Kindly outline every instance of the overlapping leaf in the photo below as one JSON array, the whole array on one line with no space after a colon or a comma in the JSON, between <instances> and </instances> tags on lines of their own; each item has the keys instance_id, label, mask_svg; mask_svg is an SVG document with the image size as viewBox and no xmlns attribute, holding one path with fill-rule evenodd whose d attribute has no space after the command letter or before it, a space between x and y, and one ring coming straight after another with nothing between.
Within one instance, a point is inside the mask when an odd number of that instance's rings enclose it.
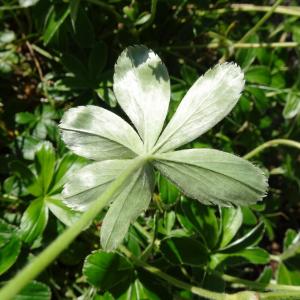
<instances>
[{"instance_id":1,"label":"overlapping leaf","mask_svg":"<svg viewBox=\"0 0 300 300\"><path fill-rule=\"evenodd\" d=\"M254 203L262 198L265 192L267 185L265 178L261 171L250 163L245 160L231 154L220 151L208 149L189 149L161 154L157 154L157 158L154 162L155 167L174 183L187 195L192 198L196 199L205 204L209 204L213 203L223 206L227 206L231 204L240 205L247 205Z\"/></svg>"}]
</instances>

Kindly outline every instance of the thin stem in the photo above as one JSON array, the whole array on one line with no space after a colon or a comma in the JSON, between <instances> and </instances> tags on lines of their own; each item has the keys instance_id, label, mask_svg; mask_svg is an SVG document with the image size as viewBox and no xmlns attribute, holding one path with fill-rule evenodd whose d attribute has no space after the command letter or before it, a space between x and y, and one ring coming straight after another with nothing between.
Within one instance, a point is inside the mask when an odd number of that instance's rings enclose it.
<instances>
[{"instance_id":1,"label":"thin stem","mask_svg":"<svg viewBox=\"0 0 300 300\"><path fill-rule=\"evenodd\" d=\"M215 300L246 300L255 299L280 300L284 299L289 300L300 300L300 291L285 291L269 292L263 293L251 291L244 291L232 294L220 293L211 291L195 286L191 285L169 275L165 273L159 269L150 265L134 256L126 247L120 246L119 248L126 256L132 260L134 264L138 266L164 280L176 287L189 291L193 294L200 296L206 299Z\"/></svg>"},{"instance_id":2,"label":"thin stem","mask_svg":"<svg viewBox=\"0 0 300 300\"><path fill-rule=\"evenodd\" d=\"M300 151L300 142L294 141L295 140L283 139L275 139L273 140L267 141L245 155L242 158L249 159L255 156L264 150L264 149L272 147L276 147L280 145L284 145L289 147L293 147L299 149Z\"/></svg>"},{"instance_id":3,"label":"thin stem","mask_svg":"<svg viewBox=\"0 0 300 300\"><path fill-rule=\"evenodd\" d=\"M245 4L232 4L228 7L226 8L214 9L210 11L203 11L203 10L195 12L198 16L202 16L210 12L215 12L213 13L221 14L229 12L268 12L271 8L272 10L272 6L259 6L251 4L247 4L243 3ZM274 13L286 15L296 16L300 17L300 7L298 6L278 6L274 11Z\"/></svg>"},{"instance_id":4,"label":"thin stem","mask_svg":"<svg viewBox=\"0 0 300 300\"><path fill-rule=\"evenodd\" d=\"M92 221L106 205L115 193L122 185L128 177L145 163L148 157L139 157L131 161L132 162L124 172L110 185L97 201L95 201L87 211L83 214L79 220L66 230L58 237L42 252L35 258L0 290L0 299L7 300L14 298L16 294L40 273L69 245Z\"/></svg>"},{"instance_id":5,"label":"thin stem","mask_svg":"<svg viewBox=\"0 0 300 300\"><path fill-rule=\"evenodd\" d=\"M249 30L239 41L239 43L245 42L251 36L269 19L276 9L281 3L284 0L277 0L273 5L269 11L267 11L265 15Z\"/></svg>"},{"instance_id":6,"label":"thin stem","mask_svg":"<svg viewBox=\"0 0 300 300\"><path fill-rule=\"evenodd\" d=\"M155 19L157 7L157 4L158 0L152 0L151 3L151 15L148 21L141 27L140 32L144 30L152 25Z\"/></svg>"},{"instance_id":7,"label":"thin stem","mask_svg":"<svg viewBox=\"0 0 300 300\"><path fill-rule=\"evenodd\" d=\"M219 272L214 272L217 276L221 277L224 281L232 283L236 283L240 285L240 287L244 287L248 288L269 290L278 291L296 291L300 292L300 288L299 286L285 285L271 283L265 284L258 282L248 280L235 277L230 275L218 273Z\"/></svg>"},{"instance_id":8,"label":"thin stem","mask_svg":"<svg viewBox=\"0 0 300 300\"><path fill-rule=\"evenodd\" d=\"M238 43L240 42L230 45L233 49L237 49L246 48L244 49L253 48L295 48L299 46L299 42L278 42L268 43L264 42L260 43ZM166 50L179 50L198 49L206 49L204 48L212 49L216 49L224 47L228 47L228 45L226 45L214 42L209 43L201 45L197 44L187 45L180 45L168 46L159 48L157 49Z\"/></svg>"},{"instance_id":9,"label":"thin stem","mask_svg":"<svg viewBox=\"0 0 300 300\"><path fill-rule=\"evenodd\" d=\"M120 245L119 249L138 266L141 267L151 273L177 287L192 292L193 294L201 296L207 299L218 300L225 300L225 294L210 291L199 287L193 286L165 273L159 269L148 264L142 261L133 255L126 247Z\"/></svg>"}]
</instances>

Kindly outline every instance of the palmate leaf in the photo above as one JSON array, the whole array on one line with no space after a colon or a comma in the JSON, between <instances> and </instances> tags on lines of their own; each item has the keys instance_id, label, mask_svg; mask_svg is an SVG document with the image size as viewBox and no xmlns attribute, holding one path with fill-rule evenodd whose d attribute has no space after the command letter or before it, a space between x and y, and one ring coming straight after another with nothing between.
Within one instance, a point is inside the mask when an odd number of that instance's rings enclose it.
<instances>
[{"instance_id":1,"label":"palmate leaf","mask_svg":"<svg viewBox=\"0 0 300 300\"><path fill-rule=\"evenodd\" d=\"M153 147L161 131L167 114L170 98L170 85L169 76L166 68L159 57L151 50L143 46L129 47L123 51L119 57L115 66L114 83L113 88L119 104L129 117L137 129L144 142L146 150L150 150Z\"/></svg>"},{"instance_id":2,"label":"palmate leaf","mask_svg":"<svg viewBox=\"0 0 300 300\"><path fill-rule=\"evenodd\" d=\"M103 221L101 232L101 243L103 248L108 251L116 248L121 242L127 233L130 223L134 221L142 211L147 209L151 198L154 182L154 176L153 169L149 166L145 166L137 170L131 177L127 179L117 193L111 200L111 205ZM66 205L76 210L83 211L87 210L92 202L97 200L110 184L114 180L129 166L131 160L112 160L93 163L85 167L78 172L76 177L65 185L63 192L64 200Z\"/></svg>"},{"instance_id":3,"label":"palmate leaf","mask_svg":"<svg viewBox=\"0 0 300 300\"><path fill-rule=\"evenodd\" d=\"M127 158L132 158L142 151L142 143L138 135L129 124L116 115L107 110L96 106L89 105L84 107L83 106L70 109L65 113L59 126L62 131L62 137L67 146L75 153L86 158L100 161L101 160Z\"/></svg>"},{"instance_id":4,"label":"palmate leaf","mask_svg":"<svg viewBox=\"0 0 300 300\"><path fill-rule=\"evenodd\" d=\"M261 171L249 162L231 154L216 150L206 149L189 149L161 154L157 154L154 163L155 167L164 175L181 189L184 194L205 204L217 204L223 206L228 206L232 204L239 205L247 205L252 204L261 199L265 194L267 186L265 177Z\"/></svg>"},{"instance_id":5,"label":"palmate leaf","mask_svg":"<svg viewBox=\"0 0 300 300\"><path fill-rule=\"evenodd\" d=\"M106 160L108 161L95 162L86 166L79 171L77 173L64 187L62 194L64 199L64 203L71 208L78 211L83 211L87 210L92 202L97 200L109 185L114 180L120 175L122 171L126 169L130 161L128 160Z\"/></svg>"},{"instance_id":6,"label":"palmate leaf","mask_svg":"<svg viewBox=\"0 0 300 300\"><path fill-rule=\"evenodd\" d=\"M94 106L81 107L70 109L64 116L60 125L64 142L76 154L98 161L82 169L65 186L63 193L65 204L74 209L84 211L88 209L91 203L97 200L110 184L128 168L134 158L142 155L146 163L130 176L110 200L111 205L104 219L101 232L101 243L105 250L113 250L121 243L130 225L149 204L153 188L153 172L151 164L181 189L184 194L205 204L217 204L223 206L253 204L264 196L267 186L265 177L260 170L248 162L236 156L219 151L205 149L168 152L193 140L211 128L228 114L236 104L244 86L244 74L237 65L230 63L220 64L210 70L195 82L180 104L174 116L160 137L170 100L170 85L168 73L160 58L151 50L143 46L134 46L124 50L118 59L115 69L113 89L117 100L136 128L139 134L128 124L120 118L107 110ZM226 243L231 238L227 237Z\"/></svg>"},{"instance_id":7,"label":"palmate leaf","mask_svg":"<svg viewBox=\"0 0 300 300\"><path fill-rule=\"evenodd\" d=\"M148 208L152 195L154 184L154 173L152 167L147 165L143 168L138 170L125 182L122 190L117 195L109 209L103 221L101 232L101 244L104 249L109 251L115 249L122 241L128 230L130 223L134 221L142 212Z\"/></svg>"},{"instance_id":8,"label":"palmate leaf","mask_svg":"<svg viewBox=\"0 0 300 300\"><path fill-rule=\"evenodd\" d=\"M225 63L216 66L208 71L194 83L181 102L175 114L163 132L158 141L154 149L159 149L159 152L166 152L177 148L193 140L210 129L226 116L236 104L244 87L244 76L239 66L232 63Z\"/></svg>"}]
</instances>

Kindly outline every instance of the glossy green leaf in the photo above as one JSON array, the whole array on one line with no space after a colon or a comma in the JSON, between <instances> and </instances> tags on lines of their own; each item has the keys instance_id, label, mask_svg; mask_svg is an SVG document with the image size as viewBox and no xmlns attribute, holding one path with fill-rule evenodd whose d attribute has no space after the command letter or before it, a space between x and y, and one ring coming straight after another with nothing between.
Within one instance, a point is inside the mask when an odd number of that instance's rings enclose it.
<instances>
[{"instance_id":1,"label":"glossy green leaf","mask_svg":"<svg viewBox=\"0 0 300 300\"><path fill-rule=\"evenodd\" d=\"M287 95L286 103L284 108L283 113L284 118L289 119L293 118L298 114L300 113L300 94L295 93L294 89L293 91L292 89Z\"/></svg>"},{"instance_id":2,"label":"glossy green leaf","mask_svg":"<svg viewBox=\"0 0 300 300\"><path fill-rule=\"evenodd\" d=\"M269 253L265 250L257 247L250 247L239 251L223 254L225 253L220 253L214 254L211 258L211 262L210 267L212 268L216 268L220 263L225 262L226 264L226 260L229 265L231 265L230 260L234 259L235 258L242 258L253 264L266 264L270 261L270 257Z\"/></svg>"},{"instance_id":3,"label":"glossy green leaf","mask_svg":"<svg viewBox=\"0 0 300 300\"><path fill-rule=\"evenodd\" d=\"M45 44L48 44L52 39L55 34L64 22L70 12L70 10L68 6L51 6L45 23L45 27L43 35L43 39Z\"/></svg>"},{"instance_id":4,"label":"glossy green leaf","mask_svg":"<svg viewBox=\"0 0 300 300\"><path fill-rule=\"evenodd\" d=\"M134 222L139 215L148 208L151 199L154 186L154 173L151 166L145 166L145 167L136 171L124 184L121 191L115 196L111 205L103 221L101 229L101 244L104 249L108 251L116 249L123 240L128 230L130 223Z\"/></svg>"},{"instance_id":5,"label":"glossy green leaf","mask_svg":"<svg viewBox=\"0 0 300 300\"><path fill-rule=\"evenodd\" d=\"M228 245L224 248L220 250L219 251L223 253L231 253L239 251L241 251L246 248L257 245L263 236L264 230L264 223L259 223L257 226L250 230L250 231L240 238L234 241L230 244Z\"/></svg>"},{"instance_id":6,"label":"glossy green leaf","mask_svg":"<svg viewBox=\"0 0 300 300\"><path fill-rule=\"evenodd\" d=\"M164 177L160 175L158 185L160 197L162 201L166 204L171 204L175 203L178 199L180 193L179 192L175 185L174 185Z\"/></svg>"},{"instance_id":7,"label":"glossy green leaf","mask_svg":"<svg viewBox=\"0 0 300 300\"><path fill-rule=\"evenodd\" d=\"M22 238L23 242L30 244L34 242L43 232L47 224L48 218L48 210L44 202L44 198L39 198L30 203L30 204L25 211L22 217L20 227L20 231Z\"/></svg>"},{"instance_id":8,"label":"glossy green leaf","mask_svg":"<svg viewBox=\"0 0 300 300\"><path fill-rule=\"evenodd\" d=\"M53 177L55 169L55 152L53 147L50 143L46 142L44 142L37 151L35 157L35 163L37 174L37 179L35 185L38 185L41 189L41 195L46 195ZM40 195L35 195L38 196Z\"/></svg>"},{"instance_id":9,"label":"glossy green leaf","mask_svg":"<svg viewBox=\"0 0 300 300\"><path fill-rule=\"evenodd\" d=\"M214 248L218 240L218 222L215 213L214 209L204 205L196 201L192 200L182 197L180 202L180 206L177 212L177 217L179 218L179 222L187 229L195 232L200 235L203 241L210 249Z\"/></svg>"},{"instance_id":10,"label":"glossy green leaf","mask_svg":"<svg viewBox=\"0 0 300 300\"><path fill-rule=\"evenodd\" d=\"M116 115L107 110L96 106L88 105L69 109L64 115L59 126L62 131L62 137L67 146L75 153L79 155L90 159L99 160L133 158L137 153L141 153L142 149L142 143L139 137L130 125Z\"/></svg>"},{"instance_id":11,"label":"glossy green leaf","mask_svg":"<svg viewBox=\"0 0 300 300\"><path fill-rule=\"evenodd\" d=\"M161 154L157 154L154 163L155 167L165 176L180 188L184 194L205 204L209 204L213 203L223 206L227 206L231 204L240 205L247 205L252 204L262 199L266 192L267 186L266 178L261 171L249 162L231 154L220 151L208 149L189 149Z\"/></svg>"},{"instance_id":12,"label":"glossy green leaf","mask_svg":"<svg viewBox=\"0 0 300 300\"><path fill-rule=\"evenodd\" d=\"M18 257L21 249L21 242L17 234L16 229L14 226L10 225L5 222L1 220L0 221L0 275L4 273L14 264Z\"/></svg>"},{"instance_id":13,"label":"glossy green leaf","mask_svg":"<svg viewBox=\"0 0 300 300\"><path fill-rule=\"evenodd\" d=\"M57 162L55 171L53 179L53 181L51 184L51 188L48 194L52 195L52 194L60 192L64 184L68 181L70 177L72 177L78 169L83 167L86 163L85 159L82 158L70 153L69 153L65 155L64 155L61 160Z\"/></svg>"},{"instance_id":14,"label":"glossy green leaf","mask_svg":"<svg viewBox=\"0 0 300 300\"><path fill-rule=\"evenodd\" d=\"M244 76L242 71L237 65L230 63L224 63L216 66L212 69L208 71L194 83L181 102L175 114L161 135L157 143L156 148L163 152L169 151L177 148L187 143L192 141L210 129L225 117L232 109L236 105L244 86Z\"/></svg>"},{"instance_id":15,"label":"glossy green leaf","mask_svg":"<svg viewBox=\"0 0 300 300\"><path fill-rule=\"evenodd\" d=\"M14 300L50 300L51 298L51 290L46 284L39 282L34 281L30 283L15 296Z\"/></svg>"},{"instance_id":16,"label":"glossy green leaf","mask_svg":"<svg viewBox=\"0 0 300 300\"><path fill-rule=\"evenodd\" d=\"M145 144L145 148L149 150L153 147L162 129L167 113L170 97L170 85L168 72L165 66L157 55L151 50L143 46L134 46L124 50L119 57L115 66L114 83L113 88L119 104L129 117L137 129Z\"/></svg>"},{"instance_id":17,"label":"glossy green leaf","mask_svg":"<svg viewBox=\"0 0 300 300\"><path fill-rule=\"evenodd\" d=\"M278 267L276 275L277 282L278 284L293 285L300 285L300 275L299 256L297 260L293 262L297 264L290 264L285 262L281 262Z\"/></svg>"},{"instance_id":18,"label":"glossy green leaf","mask_svg":"<svg viewBox=\"0 0 300 300\"><path fill-rule=\"evenodd\" d=\"M234 237L243 223L243 215L240 207L236 208L222 208L222 236L220 244L220 248L222 248L226 246Z\"/></svg>"},{"instance_id":19,"label":"glossy green leaf","mask_svg":"<svg viewBox=\"0 0 300 300\"><path fill-rule=\"evenodd\" d=\"M165 258L169 261L174 264L184 264L188 265L195 266L205 265L208 260L208 255L207 248L203 244L196 240L186 237L173 237L162 240L161 245L161 250Z\"/></svg>"},{"instance_id":20,"label":"glossy green leaf","mask_svg":"<svg viewBox=\"0 0 300 300\"><path fill-rule=\"evenodd\" d=\"M139 279L136 279L135 281L131 283L125 293L118 297L118 300L129 300L127 299L134 300L144 300L148 299L155 300L160 300L161 298L153 292L146 288L143 284Z\"/></svg>"},{"instance_id":21,"label":"glossy green leaf","mask_svg":"<svg viewBox=\"0 0 300 300\"><path fill-rule=\"evenodd\" d=\"M132 276L133 272L133 266L125 257L120 254L116 253L109 253L99 250L86 257L83 268L83 273L89 283L103 290L107 290L115 286L128 279Z\"/></svg>"}]
</instances>

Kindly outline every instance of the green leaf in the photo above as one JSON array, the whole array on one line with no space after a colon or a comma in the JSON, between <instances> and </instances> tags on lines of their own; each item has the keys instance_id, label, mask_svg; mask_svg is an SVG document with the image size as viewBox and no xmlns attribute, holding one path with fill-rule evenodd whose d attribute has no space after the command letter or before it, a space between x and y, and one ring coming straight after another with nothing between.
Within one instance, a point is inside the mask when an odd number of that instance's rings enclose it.
<instances>
[{"instance_id":1,"label":"green leaf","mask_svg":"<svg viewBox=\"0 0 300 300\"><path fill-rule=\"evenodd\" d=\"M178 198L179 194L179 190L177 189L175 185L174 185L165 178L166 177L160 176L159 179L158 185L160 197L162 201L166 204L172 204L176 202Z\"/></svg>"},{"instance_id":2,"label":"green leaf","mask_svg":"<svg viewBox=\"0 0 300 300\"><path fill-rule=\"evenodd\" d=\"M35 115L31 113L27 112L21 112L16 114L15 119L18 124L20 124L24 125L25 124L29 124L37 121L37 119Z\"/></svg>"},{"instance_id":3,"label":"green leaf","mask_svg":"<svg viewBox=\"0 0 300 300\"><path fill-rule=\"evenodd\" d=\"M145 144L145 148L149 150L153 147L161 131L167 114L170 97L170 84L168 72L165 66L157 55L151 50L143 46L134 46L124 50L119 57L115 66L114 82L113 87L119 104L129 117L137 129Z\"/></svg>"},{"instance_id":4,"label":"green leaf","mask_svg":"<svg viewBox=\"0 0 300 300\"><path fill-rule=\"evenodd\" d=\"M123 240L128 230L130 223L134 222L141 213L148 208L151 199L154 186L154 172L152 166L145 166L134 173L124 184L118 195L114 197L113 201L103 221L101 229L101 246L107 251L115 250Z\"/></svg>"},{"instance_id":5,"label":"green leaf","mask_svg":"<svg viewBox=\"0 0 300 300\"><path fill-rule=\"evenodd\" d=\"M162 152L170 151L192 141L210 129L225 117L233 108L236 104L244 87L244 76L242 71L237 65L230 63L224 63L216 66L212 69L208 71L194 83L181 102L176 112L160 137L155 148Z\"/></svg>"},{"instance_id":6,"label":"green leaf","mask_svg":"<svg viewBox=\"0 0 300 300\"><path fill-rule=\"evenodd\" d=\"M188 237L171 237L161 241L161 250L165 258L172 263L177 265L184 264L194 266L198 266L205 265L208 261L208 255L207 248L203 244L196 240L192 239Z\"/></svg>"},{"instance_id":7,"label":"green leaf","mask_svg":"<svg viewBox=\"0 0 300 300\"><path fill-rule=\"evenodd\" d=\"M50 300L51 298L51 291L49 287L43 283L34 281L29 284L19 293L15 296L14 300Z\"/></svg>"},{"instance_id":8,"label":"green leaf","mask_svg":"<svg viewBox=\"0 0 300 300\"><path fill-rule=\"evenodd\" d=\"M16 261L19 255L21 248L21 242L18 237L17 235L16 228L13 226L8 224L0 219L0 275L6 272Z\"/></svg>"},{"instance_id":9,"label":"green leaf","mask_svg":"<svg viewBox=\"0 0 300 300\"><path fill-rule=\"evenodd\" d=\"M43 142L45 143L41 144L35 155L35 165L37 173L37 179L35 184L39 186L41 190L41 195L46 195L53 177L55 168L55 160L56 158L54 149L51 143L47 142ZM38 196L40 195L35 195Z\"/></svg>"},{"instance_id":10,"label":"green leaf","mask_svg":"<svg viewBox=\"0 0 300 300\"><path fill-rule=\"evenodd\" d=\"M285 233L285 235L283 245L283 250L285 251L294 243L298 241L300 237L300 233L296 234L298 233L296 231L292 229L288 229Z\"/></svg>"},{"instance_id":11,"label":"green leaf","mask_svg":"<svg viewBox=\"0 0 300 300\"><path fill-rule=\"evenodd\" d=\"M51 195L60 192L63 186L75 173L78 169L83 167L86 163L86 160L73 154L69 153L65 155L64 155L62 159L57 164L54 175L53 180L51 185L51 189L48 194Z\"/></svg>"},{"instance_id":12,"label":"green leaf","mask_svg":"<svg viewBox=\"0 0 300 300\"><path fill-rule=\"evenodd\" d=\"M288 93L286 103L283 111L283 115L285 119L289 119L293 118L298 114L300 113L300 95L295 92L297 91L292 90Z\"/></svg>"},{"instance_id":13,"label":"green leaf","mask_svg":"<svg viewBox=\"0 0 300 300\"><path fill-rule=\"evenodd\" d=\"M255 246L261 239L263 235L264 231L264 223L261 222L255 227L246 234L240 238L236 240L219 251L223 253L231 253L239 251L241 251L246 248L251 246Z\"/></svg>"},{"instance_id":14,"label":"green leaf","mask_svg":"<svg viewBox=\"0 0 300 300\"><path fill-rule=\"evenodd\" d=\"M153 292L146 288L146 286L142 284L142 282L138 279L135 280L135 281L131 283L125 293L118 297L118 300L144 300L148 299L155 300L160 300L161 298Z\"/></svg>"},{"instance_id":15,"label":"green leaf","mask_svg":"<svg viewBox=\"0 0 300 300\"><path fill-rule=\"evenodd\" d=\"M204 205L198 202L182 197L180 203L180 207L177 212L177 216L180 222L186 229L191 230L195 232L200 235L204 242L210 249L214 248L218 240L218 224L214 209Z\"/></svg>"},{"instance_id":16,"label":"green leaf","mask_svg":"<svg viewBox=\"0 0 300 300\"><path fill-rule=\"evenodd\" d=\"M222 211L222 237L221 239L220 246L218 247L222 248L226 246L234 237L243 223L243 215L240 207L237 208L222 208L221 213Z\"/></svg>"},{"instance_id":17,"label":"green leaf","mask_svg":"<svg viewBox=\"0 0 300 300\"><path fill-rule=\"evenodd\" d=\"M253 264L266 264L270 261L270 257L269 253L265 250L257 247L250 247L252 248L247 248L239 251L223 254L225 253L218 253L214 254L211 258L211 262L210 267L212 268L216 268L220 263L224 262L229 261L233 258L242 258ZM228 265L231 265L231 263L228 263Z\"/></svg>"},{"instance_id":18,"label":"green leaf","mask_svg":"<svg viewBox=\"0 0 300 300\"><path fill-rule=\"evenodd\" d=\"M136 156L136 154L142 152L142 143L139 137L132 127L121 118L107 110L96 106L88 105L69 109L64 115L59 126L62 131L62 137L67 146L75 153L84 157L95 160L100 160L132 158Z\"/></svg>"},{"instance_id":19,"label":"green leaf","mask_svg":"<svg viewBox=\"0 0 300 300\"><path fill-rule=\"evenodd\" d=\"M69 15L70 11L69 7L64 5L65 6L53 6L51 7L47 16L43 36L44 43L47 45L52 39L55 34L64 22L68 15Z\"/></svg>"},{"instance_id":20,"label":"green leaf","mask_svg":"<svg viewBox=\"0 0 300 300\"><path fill-rule=\"evenodd\" d=\"M296 263L296 265L281 262L278 267L276 276L277 282L278 284L295 285L300 285L300 275L299 258L297 259L298 265L298 267Z\"/></svg>"},{"instance_id":21,"label":"green leaf","mask_svg":"<svg viewBox=\"0 0 300 300\"><path fill-rule=\"evenodd\" d=\"M86 257L83 268L83 273L89 283L103 290L107 290L112 288L116 286L122 282L128 280L133 274L133 266L125 257L120 254L116 253L108 253L100 250L93 253Z\"/></svg>"},{"instance_id":22,"label":"green leaf","mask_svg":"<svg viewBox=\"0 0 300 300\"><path fill-rule=\"evenodd\" d=\"M260 65L262 66L253 66L248 69L245 75L246 81L253 83L263 84L265 85L269 85L271 78L271 74L269 68L266 66Z\"/></svg>"},{"instance_id":23,"label":"green leaf","mask_svg":"<svg viewBox=\"0 0 300 300\"><path fill-rule=\"evenodd\" d=\"M44 202L44 198L39 198L31 202L31 203L25 211L22 217L20 227L20 231L22 238L23 242L30 244L34 242L43 232L47 224L48 218L48 210Z\"/></svg>"},{"instance_id":24,"label":"green leaf","mask_svg":"<svg viewBox=\"0 0 300 300\"><path fill-rule=\"evenodd\" d=\"M73 28L75 29L75 26L77 18L78 11L80 3L80 0L70 0L70 15Z\"/></svg>"},{"instance_id":25,"label":"green leaf","mask_svg":"<svg viewBox=\"0 0 300 300\"><path fill-rule=\"evenodd\" d=\"M158 170L171 181L178 186L184 194L205 204L209 204L213 203L223 206L227 206L231 204L240 205L246 205L253 204L264 196L267 188L266 178L261 171L249 162L231 154L220 151L209 149L191 149L155 155L155 160L153 163Z\"/></svg>"}]
</instances>

